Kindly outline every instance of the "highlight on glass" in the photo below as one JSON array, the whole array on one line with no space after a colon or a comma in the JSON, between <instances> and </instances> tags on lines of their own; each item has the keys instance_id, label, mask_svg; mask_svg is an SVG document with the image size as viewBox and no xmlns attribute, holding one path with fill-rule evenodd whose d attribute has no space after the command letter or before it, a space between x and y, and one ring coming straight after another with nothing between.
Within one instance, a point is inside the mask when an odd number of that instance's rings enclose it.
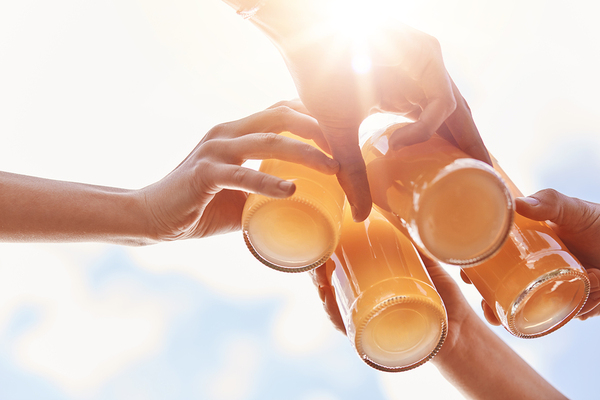
<instances>
[{"instance_id":1,"label":"highlight on glass","mask_svg":"<svg viewBox=\"0 0 600 400\"><path fill-rule=\"evenodd\" d=\"M389 223L381 214L374 210L364 222L356 223L352 220L350 212L346 209L340 242L332 257L325 265L346 330L349 339L359 355L368 365L379 370L391 372L405 371L420 366L432 358L440 349L446 337L448 321L445 307L430 278L418 253L408 238Z\"/></svg>"},{"instance_id":2,"label":"highlight on glass","mask_svg":"<svg viewBox=\"0 0 600 400\"><path fill-rule=\"evenodd\" d=\"M363 140L362 151L365 160L374 206L393 224L408 235L419 249L430 258L444 263L465 266L474 265L494 255L505 241L512 225L514 212L514 202L510 192L500 176L490 165L472 158L440 135L434 134L428 141L408 146L396 151L389 151L388 138L407 122L394 122L385 126L363 131L361 136Z\"/></svg>"},{"instance_id":3,"label":"highlight on glass","mask_svg":"<svg viewBox=\"0 0 600 400\"><path fill-rule=\"evenodd\" d=\"M285 272L303 272L319 266L330 257L338 243L341 229L342 213L345 196L335 176L326 175L305 166L281 160L270 159L261 161L260 171L295 183L296 191L290 198L278 199L256 194L250 194L245 204L242 217L242 230L245 243L253 255L264 264L274 269ZM289 132L283 132L282 135L316 146L315 142L298 137Z\"/></svg>"}]
</instances>

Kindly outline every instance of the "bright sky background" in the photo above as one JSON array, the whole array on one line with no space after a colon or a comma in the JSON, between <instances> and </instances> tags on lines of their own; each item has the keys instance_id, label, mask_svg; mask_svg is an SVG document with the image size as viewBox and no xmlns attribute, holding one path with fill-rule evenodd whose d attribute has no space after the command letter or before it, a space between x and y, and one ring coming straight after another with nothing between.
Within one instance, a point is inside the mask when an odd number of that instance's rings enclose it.
<instances>
[{"instance_id":1,"label":"bright sky background","mask_svg":"<svg viewBox=\"0 0 600 400\"><path fill-rule=\"evenodd\" d=\"M309 277L273 272L252 258L239 233L202 240L133 248L97 244L55 245L0 244L0 399L213 399L218 400L281 399L307 400L461 398L430 363L407 373L391 374L374 371L356 357L347 339L330 327ZM23 0L0 2L0 170L64 180L137 189L158 180L176 166L212 126L257 112L278 101L296 97L295 88L277 51L265 37L218 0L109 0L100 2ZM525 194L550 186L572 195L600 203L600 95L597 8L595 1L431 1L390 1L389 14L440 39L449 71L470 105L486 144ZM533 340L514 339L501 328L493 329L568 397L591 400L597 391L596 364L600 350L593 345L600 329L600 320L574 321L547 337ZM480 296L470 287L463 288L478 313Z\"/></svg>"}]
</instances>

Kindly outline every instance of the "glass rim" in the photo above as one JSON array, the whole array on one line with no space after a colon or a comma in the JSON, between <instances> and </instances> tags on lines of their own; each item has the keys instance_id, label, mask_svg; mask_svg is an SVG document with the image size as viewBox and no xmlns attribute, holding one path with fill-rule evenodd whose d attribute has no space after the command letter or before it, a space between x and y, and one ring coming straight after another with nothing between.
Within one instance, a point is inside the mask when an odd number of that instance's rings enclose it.
<instances>
[{"instance_id":1,"label":"glass rim","mask_svg":"<svg viewBox=\"0 0 600 400\"><path fill-rule=\"evenodd\" d=\"M447 336L448 325L447 314L442 300L441 306L437 304L432 300L424 296L409 296L399 295L384 300L379 303L366 315L362 319L360 325L356 327L356 333L354 339L356 350L363 361L368 365L378 370L385 372L401 372L411 370L424 364L433 358L440 350ZM383 365L371 359L366 353L362 345L362 336L367 325L376 317L389 307L400 304L409 304L411 303L425 304L430 309L440 315L440 335L437 344L428 355L413 363L399 367L391 367Z\"/></svg>"},{"instance_id":2,"label":"glass rim","mask_svg":"<svg viewBox=\"0 0 600 400\"><path fill-rule=\"evenodd\" d=\"M499 240L495 241L485 250L474 256L467 258L441 257L433 253L423 242L416 222L410 223L408 229L411 236L425 254L429 257L445 264L459 266L462 268L467 268L475 266L489 259L498 253L507 240L513 226L515 215L515 206L514 199L510 190L501 175L496 172L491 166L479 160L472 158L459 158L446 166L439 172L428 186L432 187L441 180L454 173L467 168L471 168L483 171L493 176L496 184L501 190L506 204L504 223L498 235Z\"/></svg>"},{"instance_id":3,"label":"glass rim","mask_svg":"<svg viewBox=\"0 0 600 400\"><path fill-rule=\"evenodd\" d=\"M254 257L263 264L275 270L288 273L299 273L308 271L318 267L326 262L334 252L341 235L340 230L336 230L334 221L332 216L317 207L309 201L299 196L292 195L291 197L285 198L271 198L266 196L255 204L243 215L242 228L243 238L246 246ZM294 266L285 265L285 263L278 263L268 260L255 249L250 238L248 231L248 224L253 215L261 208L265 205L276 201L281 202L301 203L311 208L322 216L334 239L320 257L306 265Z\"/></svg>"},{"instance_id":4,"label":"glass rim","mask_svg":"<svg viewBox=\"0 0 600 400\"><path fill-rule=\"evenodd\" d=\"M528 285L517 297L509 307L506 318L506 327L510 333L517 337L527 339L540 337L552 333L563 326L577 315L578 312L584 307L590 292L590 283L588 278L583 272L567 268L560 268L542 275ZM577 277L584 283L584 296L577 306L571 310L567 316L550 327L542 331L529 334L520 332L516 325L516 317L522 306L543 286L559 278L569 277L567 276Z\"/></svg>"}]
</instances>

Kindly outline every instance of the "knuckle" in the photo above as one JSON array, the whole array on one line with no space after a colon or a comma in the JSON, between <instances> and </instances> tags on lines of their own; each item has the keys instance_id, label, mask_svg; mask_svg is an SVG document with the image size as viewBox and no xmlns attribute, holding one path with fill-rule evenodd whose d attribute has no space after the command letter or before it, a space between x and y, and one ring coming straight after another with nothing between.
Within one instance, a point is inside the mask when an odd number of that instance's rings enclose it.
<instances>
[{"instance_id":1,"label":"knuckle","mask_svg":"<svg viewBox=\"0 0 600 400\"><path fill-rule=\"evenodd\" d=\"M536 196L540 197L542 201L547 202L551 204L556 204L556 203L560 198L561 195L557 190L550 188L539 191L536 195Z\"/></svg>"},{"instance_id":2,"label":"knuckle","mask_svg":"<svg viewBox=\"0 0 600 400\"><path fill-rule=\"evenodd\" d=\"M294 113L293 109L286 105L278 105L280 106L274 107L271 111L271 112L276 121L280 123L286 120Z\"/></svg>"},{"instance_id":3,"label":"knuckle","mask_svg":"<svg viewBox=\"0 0 600 400\"><path fill-rule=\"evenodd\" d=\"M250 176L249 171L245 171L239 174L237 184L245 183L245 187L251 188L251 191L259 193L267 193L273 178L266 174L257 174Z\"/></svg>"},{"instance_id":4,"label":"knuckle","mask_svg":"<svg viewBox=\"0 0 600 400\"><path fill-rule=\"evenodd\" d=\"M297 143L293 143L294 147L293 152L298 155L305 159L317 159L326 158L325 154L320 150L306 143L298 142Z\"/></svg>"},{"instance_id":5,"label":"knuckle","mask_svg":"<svg viewBox=\"0 0 600 400\"><path fill-rule=\"evenodd\" d=\"M279 101L272 105L273 106L268 107L268 109L274 109L280 107L285 107L289 105L290 104L289 101L283 100L281 101Z\"/></svg>"},{"instance_id":6,"label":"knuckle","mask_svg":"<svg viewBox=\"0 0 600 400\"><path fill-rule=\"evenodd\" d=\"M199 156L203 157L207 157L216 156L220 150L224 148L223 144L225 140L213 138L215 139L208 140L201 145L199 149Z\"/></svg>"},{"instance_id":7,"label":"knuckle","mask_svg":"<svg viewBox=\"0 0 600 400\"><path fill-rule=\"evenodd\" d=\"M548 219L559 225L562 225L568 221L567 217L569 217L568 210L564 209L566 205L562 200L563 195L555 189L550 188L542 190L535 195L540 201L543 204L548 207L549 213L550 218Z\"/></svg>"},{"instance_id":8,"label":"knuckle","mask_svg":"<svg viewBox=\"0 0 600 400\"><path fill-rule=\"evenodd\" d=\"M241 167L240 168L236 168L232 173L231 177L232 181L236 184L240 184L244 182L248 179L249 172L250 171L246 169Z\"/></svg>"},{"instance_id":9,"label":"knuckle","mask_svg":"<svg viewBox=\"0 0 600 400\"><path fill-rule=\"evenodd\" d=\"M426 34L425 33L424 40L425 42L427 47L431 50L437 54L437 53L441 53L441 45L438 39L433 36Z\"/></svg>"},{"instance_id":10,"label":"knuckle","mask_svg":"<svg viewBox=\"0 0 600 400\"><path fill-rule=\"evenodd\" d=\"M288 102L281 102L281 104L274 108L272 109L276 112L282 115L286 115L292 112L293 111L292 108L289 107Z\"/></svg>"},{"instance_id":11,"label":"knuckle","mask_svg":"<svg viewBox=\"0 0 600 400\"><path fill-rule=\"evenodd\" d=\"M210 129L206 135L207 139L212 139L224 136L225 133L229 130L230 124L229 122L225 122L216 125L212 128Z\"/></svg>"},{"instance_id":12,"label":"knuckle","mask_svg":"<svg viewBox=\"0 0 600 400\"><path fill-rule=\"evenodd\" d=\"M213 172L213 163L203 159L198 161L195 166L194 174L197 178L198 186L197 191L200 193L209 192L213 192L218 190L218 184L215 180L215 175Z\"/></svg>"},{"instance_id":13,"label":"knuckle","mask_svg":"<svg viewBox=\"0 0 600 400\"><path fill-rule=\"evenodd\" d=\"M270 133L258 133L256 138L260 141L263 146L268 147L272 147L281 144L283 140L283 138L276 134Z\"/></svg>"}]
</instances>

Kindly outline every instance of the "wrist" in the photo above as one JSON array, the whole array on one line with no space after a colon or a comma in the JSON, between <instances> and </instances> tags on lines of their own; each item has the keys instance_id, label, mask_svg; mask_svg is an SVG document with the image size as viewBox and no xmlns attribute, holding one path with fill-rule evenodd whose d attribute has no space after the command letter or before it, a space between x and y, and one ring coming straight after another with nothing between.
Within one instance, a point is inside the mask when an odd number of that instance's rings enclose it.
<instances>
[{"instance_id":1,"label":"wrist","mask_svg":"<svg viewBox=\"0 0 600 400\"><path fill-rule=\"evenodd\" d=\"M448 329L451 333L448 337L437 355L431 360L442 373L445 370L454 368L454 365L464 362L468 362L469 354L470 350L489 330L478 316L471 310L467 310L465 317L458 321L453 319L449 320L449 325Z\"/></svg>"},{"instance_id":2,"label":"wrist","mask_svg":"<svg viewBox=\"0 0 600 400\"><path fill-rule=\"evenodd\" d=\"M153 222L152 214L148 206L145 191L141 190L133 190L123 194L123 200L122 202L123 208L129 215L132 228L131 234L133 239L131 244L144 245L154 244L162 241Z\"/></svg>"}]
</instances>

